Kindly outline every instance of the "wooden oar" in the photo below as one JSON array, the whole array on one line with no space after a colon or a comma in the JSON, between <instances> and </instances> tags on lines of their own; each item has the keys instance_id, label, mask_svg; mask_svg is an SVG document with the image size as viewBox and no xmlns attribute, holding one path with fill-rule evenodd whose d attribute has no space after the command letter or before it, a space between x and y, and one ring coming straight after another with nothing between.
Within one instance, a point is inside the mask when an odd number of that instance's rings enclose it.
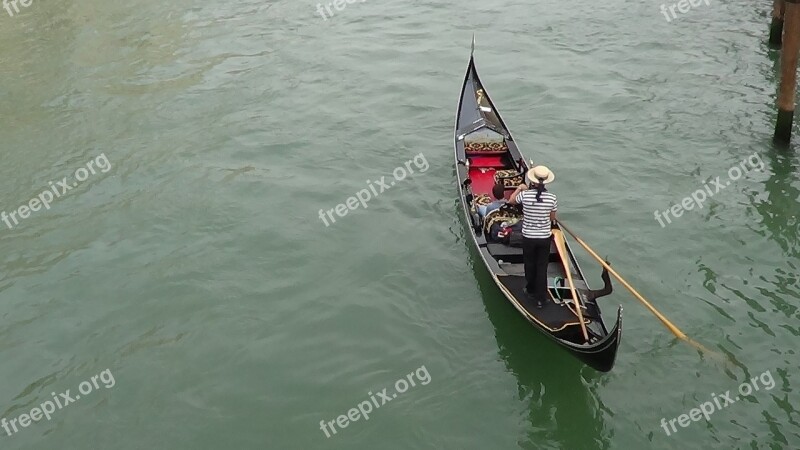
<instances>
[{"instance_id":1,"label":"wooden oar","mask_svg":"<svg viewBox=\"0 0 800 450\"><path fill-rule=\"evenodd\" d=\"M552 231L556 246L565 271L572 297L573 297L582 332L587 343L589 339L585 323L583 317L579 300L575 290L569 265L569 256L566 250L565 239L560 229L553 229Z\"/></svg>"},{"instance_id":2,"label":"wooden oar","mask_svg":"<svg viewBox=\"0 0 800 450\"><path fill-rule=\"evenodd\" d=\"M568 228L562 221L558 220L559 226L569 234L592 256L624 286L647 308L677 337L689 343L699 350L709 354L717 354L710 351L700 344L691 339L651 305L644 297L640 294L612 268L579 237Z\"/></svg>"}]
</instances>

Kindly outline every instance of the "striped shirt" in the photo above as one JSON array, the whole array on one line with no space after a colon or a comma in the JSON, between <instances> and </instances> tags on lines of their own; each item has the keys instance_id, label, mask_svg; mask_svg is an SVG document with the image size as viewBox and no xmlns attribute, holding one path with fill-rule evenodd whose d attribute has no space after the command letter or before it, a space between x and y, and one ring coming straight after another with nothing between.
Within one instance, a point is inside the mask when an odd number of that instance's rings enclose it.
<instances>
[{"instance_id":1,"label":"striped shirt","mask_svg":"<svg viewBox=\"0 0 800 450\"><path fill-rule=\"evenodd\" d=\"M557 199L555 195L546 191L542 192L541 197L542 202L538 202L536 198L537 193L535 189L519 192L516 198L516 202L523 205L523 213L524 215L522 233L525 238L549 238L551 235L551 228L550 211L557 211Z\"/></svg>"}]
</instances>

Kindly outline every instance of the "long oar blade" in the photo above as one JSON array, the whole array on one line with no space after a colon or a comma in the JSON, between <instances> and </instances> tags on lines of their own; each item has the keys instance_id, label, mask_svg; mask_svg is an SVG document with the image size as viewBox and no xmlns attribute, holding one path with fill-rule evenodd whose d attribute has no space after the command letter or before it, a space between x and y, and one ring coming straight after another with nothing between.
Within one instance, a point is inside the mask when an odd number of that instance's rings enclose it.
<instances>
[{"instance_id":1,"label":"long oar blade","mask_svg":"<svg viewBox=\"0 0 800 450\"><path fill-rule=\"evenodd\" d=\"M588 343L588 334L581 310L581 306L577 295L574 286L569 265L568 255L566 249L565 239L561 230L557 229L552 230L556 245L568 282L572 297L573 297L576 309L576 313L579 319L582 332L585 339Z\"/></svg>"}]
</instances>

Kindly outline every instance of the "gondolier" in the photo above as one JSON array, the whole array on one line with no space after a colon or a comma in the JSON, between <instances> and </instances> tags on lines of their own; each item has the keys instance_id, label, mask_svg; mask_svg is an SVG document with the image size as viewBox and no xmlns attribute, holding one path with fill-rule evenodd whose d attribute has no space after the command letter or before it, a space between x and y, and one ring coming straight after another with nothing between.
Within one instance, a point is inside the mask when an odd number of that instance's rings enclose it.
<instances>
[{"instance_id":1,"label":"gondolier","mask_svg":"<svg viewBox=\"0 0 800 450\"><path fill-rule=\"evenodd\" d=\"M540 309L547 300L547 267L551 244L552 224L556 220L557 202L556 196L546 190L545 185L553 181L555 176L546 166L540 165L528 170L528 179L536 190L530 190L526 184L521 184L512 195L509 202L513 204L521 204L523 208L523 256L526 281L526 292Z\"/></svg>"}]
</instances>

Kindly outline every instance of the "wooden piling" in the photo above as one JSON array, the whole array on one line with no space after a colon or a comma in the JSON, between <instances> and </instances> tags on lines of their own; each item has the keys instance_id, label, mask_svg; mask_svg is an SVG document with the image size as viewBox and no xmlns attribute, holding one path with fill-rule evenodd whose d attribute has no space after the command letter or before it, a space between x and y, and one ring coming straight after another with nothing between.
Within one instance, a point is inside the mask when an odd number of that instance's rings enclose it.
<instances>
[{"instance_id":1,"label":"wooden piling","mask_svg":"<svg viewBox=\"0 0 800 450\"><path fill-rule=\"evenodd\" d=\"M782 35L784 24L785 5L784 0L773 0L772 21L770 27L769 43L770 47L777 49L781 48Z\"/></svg>"},{"instance_id":2,"label":"wooden piling","mask_svg":"<svg viewBox=\"0 0 800 450\"><path fill-rule=\"evenodd\" d=\"M784 28L783 33L783 43L780 58L780 85L778 93L778 113L773 140L777 143L788 144L791 139L791 135L795 105L796 83L796 75L798 59L798 52L800 48L800 0L785 0Z\"/></svg>"}]
</instances>

